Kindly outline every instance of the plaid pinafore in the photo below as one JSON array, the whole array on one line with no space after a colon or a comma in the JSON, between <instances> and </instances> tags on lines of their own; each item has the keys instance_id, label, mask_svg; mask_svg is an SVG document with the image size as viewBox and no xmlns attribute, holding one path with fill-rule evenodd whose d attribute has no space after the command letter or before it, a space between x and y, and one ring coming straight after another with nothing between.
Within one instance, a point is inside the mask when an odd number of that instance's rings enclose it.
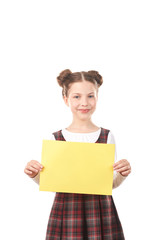
<instances>
[{"instance_id":1,"label":"plaid pinafore","mask_svg":"<svg viewBox=\"0 0 160 240\"><path fill-rule=\"evenodd\" d=\"M124 236L122 228L117 212L112 196L108 195L78 194L80 193L68 193L56 192L48 223L46 236L46 240L124 240ZM101 128L101 132L99 137L96 143L107 143L107 139L109 130ZM60 131L53 133L56 140L66 141L65 140L62 134L62 129Z\"/></svg>"}]
</instances>

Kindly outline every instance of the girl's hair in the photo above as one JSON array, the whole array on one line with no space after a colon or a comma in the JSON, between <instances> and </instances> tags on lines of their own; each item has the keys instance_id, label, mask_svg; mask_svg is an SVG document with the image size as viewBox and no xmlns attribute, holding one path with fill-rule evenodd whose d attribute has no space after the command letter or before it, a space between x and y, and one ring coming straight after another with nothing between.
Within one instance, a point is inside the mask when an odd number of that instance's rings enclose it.
<instances>
[{"instance_id":1,"label":"girl's hair","mask_svg":"<svg viewBox=\"0 0 160 240\"><path fill-rule=\"evenodd\" d=\"M67 98L69 87L70 89L70 84L76 82L87 81L91 82L97 86L97 89L101 86L103 82L103 78L102 77L99 73L99 72L92 70L87 72L83 71L79 72L73 72L73 73L68 69L66 69L61 72L57 78L58 83L62 88L62 94L63 98L65 95Z\"/></svg>"}]
</instances>

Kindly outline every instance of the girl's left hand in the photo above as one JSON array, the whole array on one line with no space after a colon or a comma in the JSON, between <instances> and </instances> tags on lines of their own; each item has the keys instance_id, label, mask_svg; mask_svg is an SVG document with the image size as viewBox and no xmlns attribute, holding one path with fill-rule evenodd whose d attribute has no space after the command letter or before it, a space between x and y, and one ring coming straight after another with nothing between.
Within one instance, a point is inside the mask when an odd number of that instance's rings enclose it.
<instances>
[{"instance_id":1,"label":"girl's left hand","mask_svg":"<svg viewBox=\"0 0 160 240\"><path fill-rule=\"evenodd\" d=\"M122 176L128 176L131 172L131 167L129 162L125 159L122 159L120 160L114 164L113 165L113 169L120 173Z\"/></svg>"}]
</instances>

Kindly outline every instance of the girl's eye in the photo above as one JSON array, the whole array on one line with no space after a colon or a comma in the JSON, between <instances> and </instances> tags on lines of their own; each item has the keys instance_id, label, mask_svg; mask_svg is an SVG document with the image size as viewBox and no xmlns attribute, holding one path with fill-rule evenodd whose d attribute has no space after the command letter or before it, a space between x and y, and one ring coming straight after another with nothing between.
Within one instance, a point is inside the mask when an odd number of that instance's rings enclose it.
<instances>
[{"instance_id":1,"label":"girl's eye","mask_svg":"<svg viewBox=\"0 0 160 240\"><path fill-rule=\"evenodd\" d=\"M94 96L95 95L90 95L89 98L93 98Z\"/></svg>"},{"instance_id":2,"label":"girl's eye","mask_svg":"<svg viewBox=\"0 0 160 240\"><path fill-rule=\"evenodd\" d=\"M73 97L78 99L79 97L80 96L75 96Z\"/></svg>"}]
</instances>

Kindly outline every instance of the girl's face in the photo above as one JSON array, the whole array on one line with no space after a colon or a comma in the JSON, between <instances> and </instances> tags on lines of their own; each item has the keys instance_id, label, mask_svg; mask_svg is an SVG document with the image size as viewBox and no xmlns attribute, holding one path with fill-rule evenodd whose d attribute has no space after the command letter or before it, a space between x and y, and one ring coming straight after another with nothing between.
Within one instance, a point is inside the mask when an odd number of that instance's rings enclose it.
<instances>
[{"instance_id":1,"label":"girl's face","mask_svg":"<svg viewBox=\"0 0 160 240\"><path fill-rule=\"evenodd\" d=\"M96 108L97 101L98 99L97 90L96 86L92 83L88 81L81 81L83 82L78 82L72 83L70 89L69 87L68 96L67 98L65 95L64 100L67 106L69 106L73 114L73 117L80 120L85 120L90 119L91 115L92 115Z\"/></svg>"}]
</instances>

